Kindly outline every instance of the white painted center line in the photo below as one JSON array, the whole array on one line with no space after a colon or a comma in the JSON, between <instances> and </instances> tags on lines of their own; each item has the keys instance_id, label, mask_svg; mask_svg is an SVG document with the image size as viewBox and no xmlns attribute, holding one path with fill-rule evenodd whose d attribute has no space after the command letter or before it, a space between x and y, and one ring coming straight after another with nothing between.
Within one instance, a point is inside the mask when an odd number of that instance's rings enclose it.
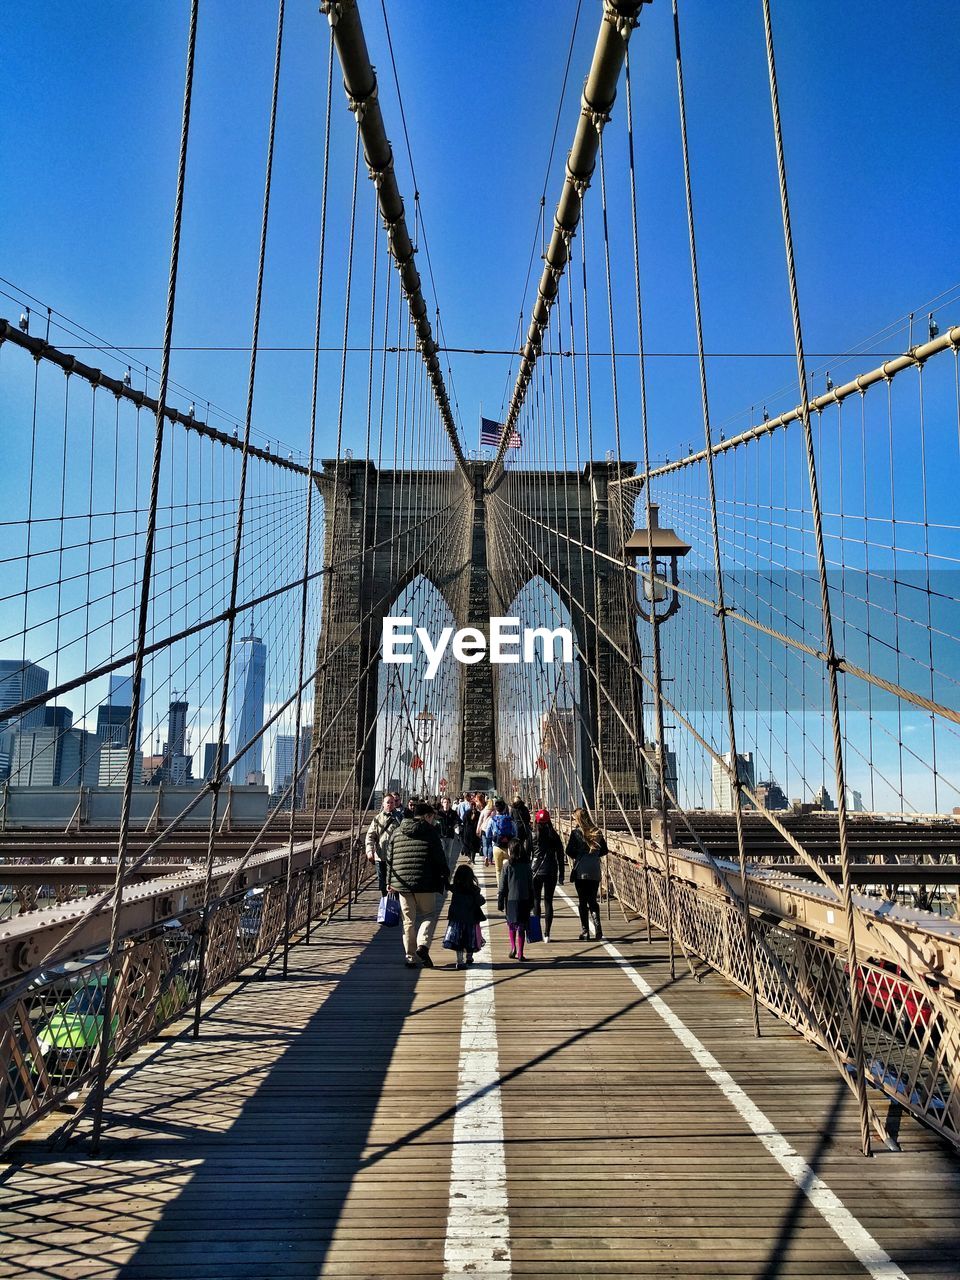
<instances>
[{"instance_id":1,"label":"white painted center line","mask_svg":"<svg viewBox=\"0 0 960 1280\"><path fill-rule=\"evenodd\" d=\"M843 1243L874 1280L909 1280L908 1276L889 1256L867 1230L787 1140L699 1039L610 942L603 940L602 945L673 1033L736 1110L762 1144L790 1177ZM573 912L577 912L577 906L561 887L559 891Z\"/></svg>"},{"instance_id":2,"label":"white painted center line","mask_svg":"<svg viewBox=\"0 0 960 1280\"><path fill-rule=\"evenodd\" d=\"M453 1134L448 1213L444 1259L444 1280L462 1280L463 1275L510 1277L512 1270L494 985L491 952L492 919L484 925L488 943L466 971L456 1105ZM487 900L487 915L491 916L491 885L485 868L476 868Z\"/></svg>"}]
</instances>

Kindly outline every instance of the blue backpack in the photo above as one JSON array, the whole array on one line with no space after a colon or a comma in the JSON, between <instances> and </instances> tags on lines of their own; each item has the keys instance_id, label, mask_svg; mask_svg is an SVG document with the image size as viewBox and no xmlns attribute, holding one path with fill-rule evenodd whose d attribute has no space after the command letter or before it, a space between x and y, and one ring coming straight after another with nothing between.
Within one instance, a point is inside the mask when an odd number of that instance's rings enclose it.
<instances>
[{"instance_id":1,"label":"blue backpack","mask_svg":"<svg viewBox=\"0 0 960 1280\"><path fill-rule=\"evenodd\" d=\"M505 848L509 840L515 838L517 834L515 823L508 813L494 815L490 823L490 827L493 844Z\"/></svg>"}]
</instances>

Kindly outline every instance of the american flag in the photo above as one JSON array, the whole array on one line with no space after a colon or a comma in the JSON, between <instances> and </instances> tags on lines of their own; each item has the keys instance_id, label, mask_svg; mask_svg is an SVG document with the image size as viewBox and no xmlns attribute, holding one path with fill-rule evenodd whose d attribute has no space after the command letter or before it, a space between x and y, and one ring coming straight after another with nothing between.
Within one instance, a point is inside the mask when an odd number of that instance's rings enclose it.
<instances>
[{"instance_id":1,"label":"american flag","mask_svg":"<svg viewBox=\"0 0 960 1280\"><path fill-rule=\"evenodd\" d=\"M498 447L503 434L504 426L496 421L481 417L480 422L480 440L481 446ZM516 430L510 432L507 448L520 448L522 444L522 438Z\"/></svg>"}]
</instances>

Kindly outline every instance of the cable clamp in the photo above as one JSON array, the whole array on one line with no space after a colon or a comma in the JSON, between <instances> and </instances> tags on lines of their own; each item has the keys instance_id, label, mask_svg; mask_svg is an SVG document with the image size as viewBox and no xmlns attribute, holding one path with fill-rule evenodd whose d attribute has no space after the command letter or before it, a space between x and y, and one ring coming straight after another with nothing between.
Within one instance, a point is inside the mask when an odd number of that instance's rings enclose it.
<instances>
[{"instance_id":1,"label":"cable clamp","mask_svg":"<svg viewBox=\"0 0 960 1280\"><path fill-rule=\"evenodd\" d=\"M717 602L714 606L713 612L715 617L722 619L726 618L730 611L728 606L721 602Z\"/></svg>"},{"instance_id":2,"label":"cable clamp","mask_svg":"<svg viewBox=\"0 0 960 1280\"><path fill-rule=\"evenodd\" d=\"M320 0L319 7L319 11L322 15L326 16L331 27L335 27L338 23L343 15L343 11L344 7L343 0Z\"/></svg>"},{"instance_id":3,"label":"cable clamp","mask_svg":"<svg viewBox=\"0 0 960 1280\"><path fill-rule=\"evenodd\" d=\"M609 109L598 109L588 99L585 90L581 98L581 114L586 115L590 120L599 135L602 131L611 118Z\"/></svg>"},{"instance_id":4,"label":"cable clamp","mask_svg":"<svg viewBox=\"0 0 960 1280\"><path fill-rule=\"evenodd\" d=\"M590 176L586 177L581 177L573 172L570 167L569 158L566 165L566 176L567 180L573 187L582 203L584 194L590 185Z\"/></svg>"},{"instance_id":5,"label":"cable clamp","mask_svg":"<svg viewBox=\"0 0 960 1280\"><path fill-rule=\"evenodd\" d=\"M361 96L356 96L347 91L347 97L348 109L356 116L357 124L361 123L369 107L378 101L378 87L375 79L373 86L368 94Z\"/></svg>"},{"instance_id":6,"label":"cable clamp","mask_svg":"<svg viewBox=\"0 0 960 1280\"><path fill-rule=\"evenodd\" d=\"M845 667L845 658L835 653L834 654L825 656L825 662L828 668L833 671L842 671Z\"/></svg>"},{"instance_id":7,"label":"cable clamp","mask_svg":"<svg viewBox=\"0 0 960 1280\"><path fill-rule=\"evenodd\" d=\"M611 0L604 0L603 13L603 20L610 23L615 29L625 44L629 41L630 34L639 24L639 15L624 15L615 7Z\"/></svg>"},{"instance_id":8,"label":"cable clamp","mask_svg":"<svg viewBox=\"0 0 960 1280\"><path fill-rule=\"evenodd\" d=\"M379 193L383 182L389 174L394 170L392 151L390 157L385 165L379 168L373 166L368 163L368 176L374 183Z\"/></svg>"}]
</instances>

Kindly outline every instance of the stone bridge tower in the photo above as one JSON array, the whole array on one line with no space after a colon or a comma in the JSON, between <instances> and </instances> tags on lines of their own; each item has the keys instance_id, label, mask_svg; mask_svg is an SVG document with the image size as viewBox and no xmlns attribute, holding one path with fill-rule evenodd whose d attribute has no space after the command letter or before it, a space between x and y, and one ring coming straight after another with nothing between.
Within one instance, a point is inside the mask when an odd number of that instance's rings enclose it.
<instances>
[{"instance_id":1,"label":"stone bridge tower","mask_svg":"<svg viewBox=\"0 0 960 1280\"><path fill-rule=\"evenodd\" d=\"M469 483L460 471L379 471L371 460L325 461L319 485L324 499L324 559L335 567L324 577L324 601L315 696L314 743L319 742L319 804L351 804L356 743L363 743L358 774L361 797L366 797L375 782L377 692L382 623L407 583L423 573L443 596L458 627L471 626L488 635L490 616L505 615L532 574L529 559L517 553L518 533L541 554L536 570L552 586L570 611L578 649L580 770L588 805L596 802L598 790L616 788L624 804L635 808L644 796L641 754L623 724L641 724L638 681L624 655L639 659L632 595L624 590L622 545L633 529L632 506L608 488L611 476L633 474L633 464L589 463L580 472L502 472L494 488L488 488L489 464L471 462ZM471 667L462 687L460 752L450 786L497 784L497 743L495 667L485 660Z\"/></svg>"}]
</instances>

